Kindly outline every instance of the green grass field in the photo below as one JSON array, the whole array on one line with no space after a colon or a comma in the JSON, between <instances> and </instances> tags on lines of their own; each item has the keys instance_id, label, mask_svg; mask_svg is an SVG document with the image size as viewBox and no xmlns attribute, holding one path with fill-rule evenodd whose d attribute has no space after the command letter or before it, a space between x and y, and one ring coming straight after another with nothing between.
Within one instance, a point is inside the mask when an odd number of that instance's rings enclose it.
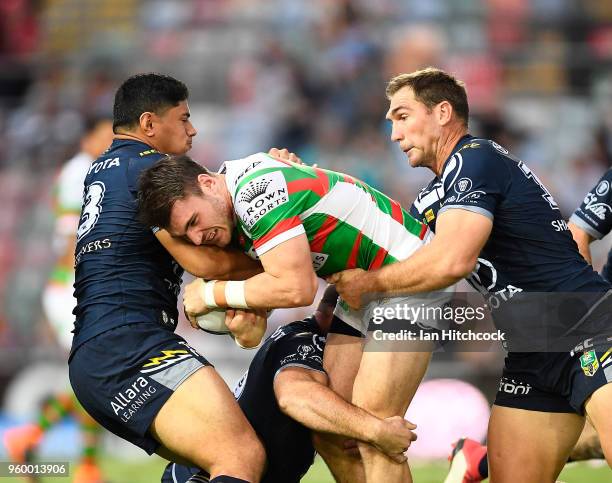
<instances>
[{"instance_id":1,"label":"green grass field","mask_svg":"<svg viewBox=\"0 0 612 483\"><path fill-rule=\"evenodd\" d=\"M153 483L159 481L166 462L157 457L148 458L128 461L105 457L102 462L103 469L107 483ZM560 476L560 481L567 483L612 483L612 471L606 466L593 466L589 463L576 463L567 466ZM447 463L439 463L419 464L413 463L413 475L416 483L441 483L446 475ZM323 462L318 457L315 464L301 482L306 483L333 483L333 479ZM39 483L56 483L69 482L70 478L44 478L39 480ZM0 483L23 483L24 479L12 478L0 478Z\"/></svg>"}]
</instances>

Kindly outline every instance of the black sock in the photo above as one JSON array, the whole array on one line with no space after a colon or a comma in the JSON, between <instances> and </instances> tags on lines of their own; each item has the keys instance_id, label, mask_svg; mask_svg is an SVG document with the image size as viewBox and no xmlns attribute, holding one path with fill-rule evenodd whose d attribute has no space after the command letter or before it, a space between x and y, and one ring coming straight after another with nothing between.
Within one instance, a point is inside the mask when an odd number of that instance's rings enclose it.
<instances>
[{"instance_id":1,"label":"black sock","mask_svg":"<svg viewBox=\"0 0 612 483\"><path fill-rule=\"evenodd\" d=\"M211 479L209 483L250 483L246 480L242 479L224 475L220 475L212 479Z\"/></svg>"},{"instance_id":2,"label":"black sock","mask_svg":"<svg viewBox=\"0 0 612 483\"><path fill-rule=\"evenodd\" d=\"M488 476L488 463L487 454L486 452L480 461L478 466L478 470L481 476L485 478L489 477Z\"/></svg>"}]
</instances>

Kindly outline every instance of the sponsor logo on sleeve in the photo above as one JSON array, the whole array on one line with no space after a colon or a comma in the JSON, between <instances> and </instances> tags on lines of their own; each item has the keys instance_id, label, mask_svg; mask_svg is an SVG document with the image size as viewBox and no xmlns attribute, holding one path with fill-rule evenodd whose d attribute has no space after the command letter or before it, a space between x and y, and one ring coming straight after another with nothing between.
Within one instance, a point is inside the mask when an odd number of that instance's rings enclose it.
<instances>
[{"instance_id":1,"label":"sponsor logo on sleeve","mask_svg":"<svg viewBox=\"0 0 612 483\"><path fill-rule=\"evenodd\" d=\"M313 334L311 342L307 344L300 344L295 352L287 356L281 360L281 365L285 365L291 363L299 363L302 361L313 361L318 364L322 364L322 357L321 357L324 345L324 340L316 340L320 337Z\"/></svg>"},{"instance_id":2,"label":"sponsor logo on sleeve","mask_svg":"<svg viewBox=\"0 0 612 483\"><path fill-rule=\"evenodd\" d=\"M601 202L597 203L598 197L592 194L593 193L588 193L584 200L585 209L589 211L593 214L600 220L605 220L606 216L610 213L612 213L612 207L605 203Z\"/></svg>"},{"instance_id":3,"label":"sponsor logo on sleeve","mask_svg":"<svg viewBox=\"0 0 612 483\"><path fill-rule=\"evenodd\" d=\"M482 196L486 194L483 190L478 190L472 191L473 185L472 180L468 177L463 177L456 181L453 185L453 189L456 194L447 198L443 203L446 204L454 202L460 203L469 202L474 202Z\"/></svg>"},{"instance_id":4,"label":"sponsor logo on sleeve","mask_svg":"<svg viewBox=\"0 0 612 483\"><path fill-rule=\"evenodd\" d=\"M465 193L471 189L473 185L472 180L469 178L464 177L457 181L457 182L454 187L454 190L459 194Z\"/></svg>"},{"instance_id":5,"label":"sponsor logo on sleeve","mask_svg":"<svg viewBox=\"0 0 612 483\"><path fill-rule=\"evenodd\" d=\"M602 180L597 186L595 191L598 196L602 196L606 195L609 191L610 187L610 183L606 180Z\"/></svg>"},{"instance_id":6,"label":"sponsor logo on sleeve","mask_svg":"<svg viewBox=\"0 0 612 483\"><path fill-rule=\"evenodd\" d=\"M277 207L289 202L289 193L286 181L282 173L278 171L268 173L253 179L240 188L235 199L237 213L243 221L248 229L252 228L258 220Z\"/></svg>"}]
</instances>

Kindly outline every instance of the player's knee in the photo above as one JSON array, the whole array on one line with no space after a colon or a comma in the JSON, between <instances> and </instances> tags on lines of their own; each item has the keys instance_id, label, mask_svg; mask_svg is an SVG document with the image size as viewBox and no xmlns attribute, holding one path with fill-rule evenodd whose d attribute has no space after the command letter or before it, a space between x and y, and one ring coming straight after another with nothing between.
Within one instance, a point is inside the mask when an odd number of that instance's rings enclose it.
<instances>
[{"instance_id":1,"label":"player's knee","mask_svg":"<svg viewBox=\"0 0 612 483\"><path fill-rule=\"evenodd\" d=\"M222 474L239 477L252 482L258 482L263 474L266 462L266 455L264 447L257 438L244 438L238 446L233 445L231 449L227 448L227 451L221 444L217 448L216 454L212 456L212 464L203 466L199 463L198 465L206 469L212 474ZM202 455L204 460L211 460L211 454Z\"/></svg>"}]
</instances>

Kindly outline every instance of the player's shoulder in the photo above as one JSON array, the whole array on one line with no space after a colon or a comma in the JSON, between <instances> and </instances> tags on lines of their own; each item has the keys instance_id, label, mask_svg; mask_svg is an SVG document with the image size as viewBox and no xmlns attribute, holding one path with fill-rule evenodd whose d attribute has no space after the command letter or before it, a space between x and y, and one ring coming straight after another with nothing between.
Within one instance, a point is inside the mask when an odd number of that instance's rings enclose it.
<instances>
[{"instance_id":1,"label":"player's shoulder","mask_svg":"<svg viewBox=\"0 0 612 483\"><path fill-rule=\"evenodd\" d=\"M446 162L440 177L441 181L446 188L448 188L464 178L471 180L478 178L507 178L510 173L511 164L515 162L514 158L506 148L489 139L472 137L466 137L459 144L454 152Z\"/></svg>"},{"instance_id":2,"label":"player's shoulder","mask_svg":"<svg viewBox=\"0 0 612 483\"><path fill-rule=\"evenodd\" d=\"M274 158L265 153L259 152L243 158L224 162L218 172L225 175L227 187L231 193L234 193L254 179L264 174L280 170L290 165Z\"/></svg>"},{"instance_id":3,"label":"player's shoulder","mask_svg":"<svg viewBox=\"0 0 612 483\"><path fill-rule=\"evenodd\" d=\"M463 139L455 150L453 157L458 158L462 161L472 164L485 163L489 165L501 162L513 161L514 158L508 149L494 141L489 139L473 137Z\"/></svg>"}]
</instances>

